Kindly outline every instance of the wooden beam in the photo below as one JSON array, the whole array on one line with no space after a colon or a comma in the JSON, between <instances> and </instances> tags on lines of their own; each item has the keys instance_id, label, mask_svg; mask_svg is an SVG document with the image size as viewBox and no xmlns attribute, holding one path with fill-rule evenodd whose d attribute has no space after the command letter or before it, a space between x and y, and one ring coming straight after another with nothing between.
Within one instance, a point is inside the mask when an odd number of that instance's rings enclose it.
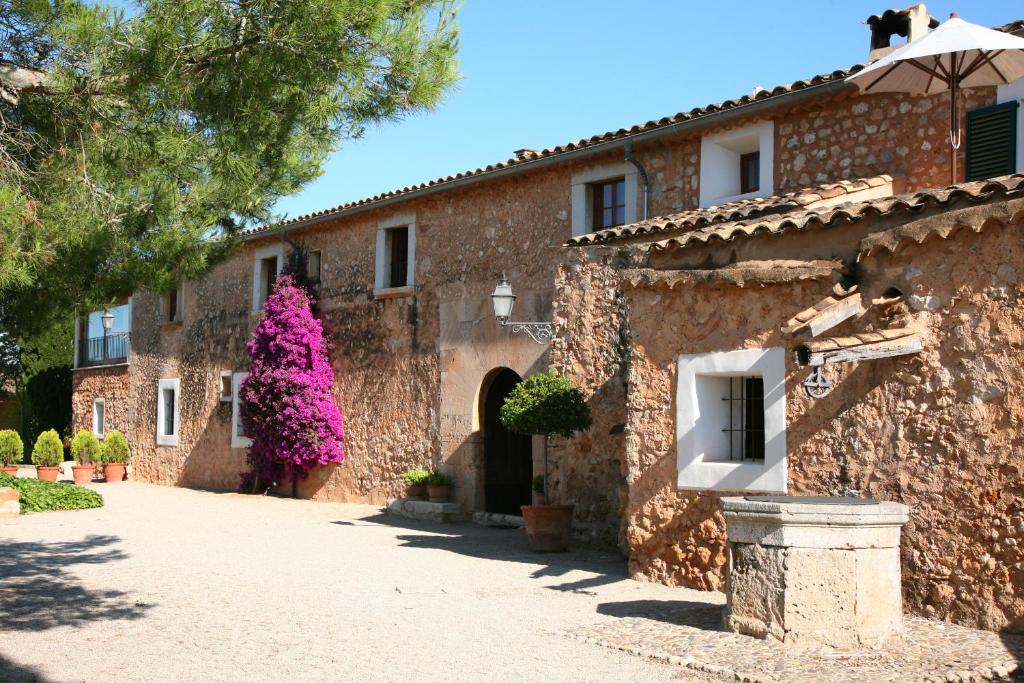
<instances>
[{"instance_id":1,"label":"wooden beam","mask_svg":"<svg viewBox=\"0 0 1024 683\"><path fill-rule=\"evenodd\" d=\"M851 362L918 353L923 350L923 343L920 336L908 327L857 334L849 337L837 337L808 342L796 348L796 360L798 364L812 367L836 363Z\"/></svg>"},{"instance_id":2,"label":"wooden beam","mask_svg":"<svg viewBox=\"0 0 1024 683\"><path fill-rule=\"evenodd\" d=\"M796 337L814 337L832 328L849 319L863 314L865 310L863 306L860 293L856 293L838 300L829 296L811 308L799 313L788 321L784 331Z\"/></svg>"}]
</instances>

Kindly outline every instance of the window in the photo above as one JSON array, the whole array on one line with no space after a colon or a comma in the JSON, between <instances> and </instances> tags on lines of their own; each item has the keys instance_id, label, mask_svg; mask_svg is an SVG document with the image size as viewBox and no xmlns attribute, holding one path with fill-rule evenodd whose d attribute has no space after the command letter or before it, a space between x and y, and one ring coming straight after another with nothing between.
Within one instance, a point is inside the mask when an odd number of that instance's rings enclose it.
<instances>
[{"instance_id":1,"label":"window","mask_svg":"<svg viewBox=\"0 0 1024 683\"><path fill-rule=\"evenodd\" d=\"M768 121L727 132L704 136L701 141L700 170L700 207L706 207L746 198L768 196L774 191L773 176L774 123Z\"/></svg>"},{"instance_id":2,"label":"window","mask_svg":"<svg viewBox=\"0 0 1024 683\"><path fill-rule=\"evenodd\" d=\"M105 427L105 400L102 398L96 398L93 402L93 427L92 427L94 435L100 438L104 437Z\"/></svg>"},{"instance_id":3,"label":"window","mask_svg":"<svg viewBox=\"0 0 1024 683\"><path fill-rule=\"evenodd\" d=\"M76 367L84 367L128 363L130 347L131 312L130 299L122 299L119 305L110 306L108 310L113 316L110 330L104 330L102 323L103 310L94 311L80 320L75 332L76 336L75 342L77 347L76 360Z\"/></svg>"},{"instance_id":4,"label":"window","mask_svg":"<svg viewBox=\"0 0 1024 683\"><path fill-rule=\"evenodd\" d=\"M625 181L622 177L608 181L592 184L590 189L593 203L593 230L599 230L625 224Z\"/></svg>"},{"instance_id":5,"label":"window","mask_svg":"<svg viewBox=\"0 0 1024 683\"><path fill-rule=\"evenodd\" d=\"M164 295L161 299L160 305L161 315L161 319L164 324L181 322L184 317L184 295L183 286L179 285L176 289Z\"/></svg>"},{"instance_id":6,"label":"window","mask_svg":"<svg viewBox=\"0 0 1024 683\"><path fill-rule=\"evenodd\" d=\"M219 395L220 401L223 402L231 401L234 394L232 380L232 373L229 371L222 371L220 374Z\"/></svg>"},{"instance_id":7,"label":"window","mask_svg":"<svg viewBox=\"0 0 1024 683\"><path fill-rule=\"evenodd\" d=\"M757 191L760 185L759 181L760 169L760 151L743 154L740 158L740 191L744 194Z\"/></svg>"},{"instance_id":8,"label":"window","mask_svg":"<svg viewBox=\"0 0 1024 683\"><path fill-rule=\"evenodd\" d=\"M308 252L306 266L306 276L309 281L314 284L318 284L321 279L321 251L317 250Z\"/></svg>"},{"instance_id":9,"label":"window","mask_svg":"<svg viewBox=\"0 0 1024 683\"><path fill-rule=\"evenodd\" d=\"M785 429L785 350L779 347L700 354L683 354L678 359L677 413L677 445L678 487L691 489L739 490L786 493L787 488Z\"/></svg>"},{"instance_id":10,"label":"window","mask_svg":"<svg viewBox=\"0 0 1024 683\"><path fill-rule=\"evenodd\" d=\"M378 224L374 289L377 296L410 296L414 290L416 232L414 215L406 213L394 216Z\"/></svg>"},{"instance_id":11,"label":"window","mask_svg":"<svg viewBox=\"0 0 1024 683\"><path fill-rule=\"evenodd\" d=\"M1019 79L1015 81L997 88L997 102L1001 104L1017 102L1014 130L1016 139L1016 159L1015 172L1024 172L1024 107L1019 104L1024 101L1024 79Z\"/></svg>"},{"instance_id":12,"label":"window","mask_svg":"<svg viewBox=\"0 0 1024 683\"><path fill-rule=\"evenodd\" d=\"M574 236L614 226L633 223L638 220L638 177L636 168L627 162L592 166L573 174L571 189L571 223Z\"/></svg>"},{"instance_id":13,"label":"window","mask_svg":"<svg viewBox=\"0 0 1024 683\"><path fill-rule=\"evenodd\" d=\"M392 288L408 286L409 234L408 227L395 227L387 230L386 236L388 256L388 286Z\"/></svg>"},{"instance_id":14,"label":"window","mask_svg":"<svg viewBox=\"0 0 1024 683\"><path fill-rule=\"evenodd\" d=\"M178 445L180 419L179 410L179 391L180 381L176 379L162 379L158 381L157 410L157 432L156 437L157 445L172 446Z\"/></svg>"},{"instance_id":15,"label":"window","mask_svg":"<svg viewBox=\"0 0 1024 683\"><path fill-rule=\"evenodd\" d=\"M232 390L231 448L248 448L251 444L251 439L247 437L241 417L240 406L240 388L243 381L248 377L248 373L233 373L231 380Z\"/></svg>"},{"instance_id":16,"label":"window","mask_svg":"<svg viewBox=\"0 0 1024 683\"><path fill-rule=\"evenodd\" d=\"M261 311L265 302L273 288L277 278L283 267L283 245L277 244L266 247L262 247L255 250L254 259L253 286L253 312Z\"/></svg>"},{"instance_id":17,"label":"window","mask_svg":"<svg viewBox=\"0 0 1024 683\"><path fill-rule=\"evenodd\" d=\"M965 180L970 181L990 178L1014 173L1017 166L1017 118L1018 102L1014 100L968 112L967 116L965 164Z\"/></svg>"}]
</instances>

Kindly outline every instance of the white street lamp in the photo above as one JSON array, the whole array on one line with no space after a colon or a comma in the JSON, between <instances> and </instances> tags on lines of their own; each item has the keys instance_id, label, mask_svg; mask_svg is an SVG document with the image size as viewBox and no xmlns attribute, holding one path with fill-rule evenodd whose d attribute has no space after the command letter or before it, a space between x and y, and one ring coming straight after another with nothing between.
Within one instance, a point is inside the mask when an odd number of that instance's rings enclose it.
<instances>
[{"instance_id":1,"label":"white street lamp","mask_svg":"<svg viewBox=\"0 0 1024 683\"><path fill-rule=\"evenodd\" d=\"M504 273L491 296L497 322L503 327L511 325L513 333L524 332L536 342L541 344L550 342L553 336L553 331L551 323L539 322L510 322L511 315L516 297L508 280Z\"/></svg>"},{"instance_id":2,"label":"white street lamp","mask_svg":"<svg viewBox=\"0 0 1024 683\"><path fill-rule=\"evenodd\" d=\"M103 313L101 316L101 321L104 331L109 332L112 328L115 316L110 312L108 308L105 308Z\"/></svg>"}]
</instances>

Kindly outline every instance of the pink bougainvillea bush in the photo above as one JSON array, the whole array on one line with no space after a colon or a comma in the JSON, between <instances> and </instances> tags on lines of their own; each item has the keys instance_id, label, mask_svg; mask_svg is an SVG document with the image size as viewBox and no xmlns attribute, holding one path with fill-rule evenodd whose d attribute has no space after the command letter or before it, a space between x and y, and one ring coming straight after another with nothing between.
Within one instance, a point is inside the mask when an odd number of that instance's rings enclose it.
<instances>
[{"instance_id":1,"label":"pink bougainvillea bush","mask_svg":"<svg viewBox=\"0 0 1024 683\"><path fill-rule=\"evenodd\" d=\"M242 487L248 490L266 489L272 482L293 481L306 477L312 466L343 462L344 456L344 435L342 415L331 394L334 375L328 357L321 322L311 313L311 301L306 291L296 285L292 277L282 274L266 302L263 315L247 345L251 363L248 376L240 387L241 417L246 433L252 441L247 458L250 471L243 476Z\"/></svg>"}]
</instances>

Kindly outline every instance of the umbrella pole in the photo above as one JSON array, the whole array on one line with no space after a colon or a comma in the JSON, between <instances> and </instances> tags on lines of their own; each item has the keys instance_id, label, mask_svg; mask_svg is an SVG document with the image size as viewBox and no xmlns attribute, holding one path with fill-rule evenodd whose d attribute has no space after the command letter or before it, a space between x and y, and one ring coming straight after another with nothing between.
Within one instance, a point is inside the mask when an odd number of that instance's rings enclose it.
<instances>
[{"instance_id":1,"label":"umbrella pole","mask_svg":"<svg viewBox=\"0 0 1024 683\"><path fill-rule=\"evenodd\" d=\"M958 153L961 143L959 111L959 88L957 72L956 53L951 54L953 61L952 65L950 83L950 131L951 153L951 184L956 184L958 180Z\"/></svg>"}]
</instances>

